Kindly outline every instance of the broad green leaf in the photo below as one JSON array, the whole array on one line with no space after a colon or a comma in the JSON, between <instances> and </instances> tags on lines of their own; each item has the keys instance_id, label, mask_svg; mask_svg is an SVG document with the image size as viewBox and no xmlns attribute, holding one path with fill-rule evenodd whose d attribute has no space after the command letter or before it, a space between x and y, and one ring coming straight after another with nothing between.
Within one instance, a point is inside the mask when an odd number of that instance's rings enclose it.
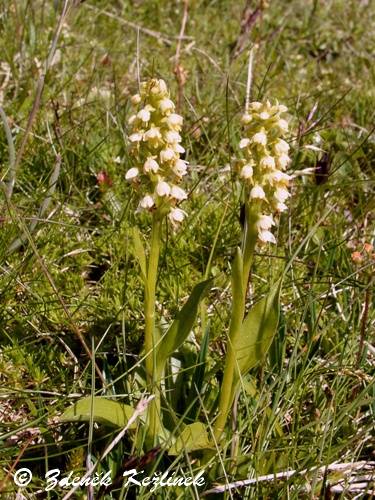
<instances>
[{"instance_id":1,"label":"broad green leaf","mask_svg":"<svg viewBox=\"0 0 375 500\"><path fill-rule=\"evenodd\" d=\"M135 226L132 230L133 250L134 257L136 257L140 266L142 280L146 283L147 271L146 257L140 234L138 229Z\"/></svg>"},{"instance_id":2,"label":"broad green leaf","mask_svg":"<svg viewBox=\"0 0 375 500\"><path fill-rule=\"evenodd\" d=\"M160 376L168 357L176 351L188 336L194 324L198 309L199 303L208 291L212 280L206 280L195 286L189 298L180 311L170 327L162 339L158 347L156 355L157 373Z\"/></svg>"},{"instance_id":3,"label":"broad green leaf","mask_svg":"<svg viewBox=\"0 0 375 500\"><path fill-rule=\"evenodd\" d=\"M237 338L233 345L235 353L237 365L241 376L245 375L254 367L259 363L263 361L276 333L279 319L279 299L282 280L280 278L271 288L269 293L252 307L242 324L241 333Z\"/></svg>"},{"instance_id":4,"label":"broad green leaf","mask_svg":"<svg viewBox=\"0 0 375 500\"><path fill-rule=\"evenodd\" d=\"M169 449L168 452L171 455L179 455L183 451L190 452L192 451L210 448L213 445L210 442L208 434L206 428L204 424L200 422L195 422L195 423L185 426L181 433Z\"/></svg>"},{"instance_id":5,"label":"broad green leaf","mask_svg":"<svg viewBox=\"0 0 375 500\"><path fill-rule=\"evenodd\" d=\"M134 410L131 406L112 400L102 397L93 397L93 403L90 395L76 402L66 410L60 418L61 422L89 422L92 414L93 416L93 421L111 427L125 427L130 418L133 414ZM134 428L136 424L135 422L130 428Z\"/></svg>"}]
</instances>

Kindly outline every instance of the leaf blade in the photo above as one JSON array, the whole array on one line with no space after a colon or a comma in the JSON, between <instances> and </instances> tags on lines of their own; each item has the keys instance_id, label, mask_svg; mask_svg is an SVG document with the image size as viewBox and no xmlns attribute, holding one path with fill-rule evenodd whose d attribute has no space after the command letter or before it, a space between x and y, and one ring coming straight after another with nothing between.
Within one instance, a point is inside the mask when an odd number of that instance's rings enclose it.
<instances>
[{"instance_id":1,"label":"leaf blade","mask_svg":"<svg viewBox=\"0 0 375 500\"><path fill-rule=\"evenodd\" d=\"M110 427L125 427L130 418L133 414L134 410L131 406L102 397L94 397L88 396L76 402L67 409L59 419L63 422L90 422L91 414L93 417L93 421ZM129 427L134 428L135 424Z\"/></svg>"}]
</instances>

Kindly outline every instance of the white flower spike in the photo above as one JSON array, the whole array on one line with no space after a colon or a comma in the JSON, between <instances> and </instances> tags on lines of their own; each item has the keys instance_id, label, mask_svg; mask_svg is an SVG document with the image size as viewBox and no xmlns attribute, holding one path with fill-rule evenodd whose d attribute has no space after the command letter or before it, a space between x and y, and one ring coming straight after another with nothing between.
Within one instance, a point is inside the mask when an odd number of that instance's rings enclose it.
<instances>
[{"instance_id":1,"label":"white flower spike","mask_svg":"<svg viewBox=\"0 0 375 500\"><path fill-rule=\"evenodd\" d=\"M289 144L283 139L288 129L288 122L282 115L287 111L286 107L277 103L273 105L268 101L265 102L254 102L249 105L249 109L244 114L241 120L244 130L244 135L239 144L239 148L242 152L243 158L237 162L237 169L239 177L244 184L250 201L250 206L254 206L258 219L256 223L259 241L263 243L277 243L270 230L275 223L270 213L287 211L286 201L290 195L287 187L292 177L284 172L290 162L289 151Z\"/></svg>"},{"instance_id":2,"label":"white flower spike","mask_svg":"<svg viewBox=\"0 0 375 500\"><path fill-rule=\"evenodd\" d=\"M125 176L137 189L137 194L141 194L137 211L143 210L158 211L162 216L167 215L174 227L185 218L186 212L175 206L187 198L187 193L178 185L187 172L187 162L179 157L185 150L180 143L182 139L180 133L184 118L175 112L175 106L169 95L165 80L151 79L140 84L140 92L131 98L131 102L136 109L134 114L128 120L130 131L128 139L130 143L130 154L135 166L129 169Z\"/></svg>"}]
</instances>

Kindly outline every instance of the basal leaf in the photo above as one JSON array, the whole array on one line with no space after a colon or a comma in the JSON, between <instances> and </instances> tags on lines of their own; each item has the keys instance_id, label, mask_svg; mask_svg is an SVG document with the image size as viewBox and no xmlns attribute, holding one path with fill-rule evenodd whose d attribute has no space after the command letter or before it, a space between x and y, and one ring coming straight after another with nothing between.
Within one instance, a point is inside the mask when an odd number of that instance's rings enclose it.
<instances>
[{"instance_id":1,"label":"basal leaf","mask_svg":"<svg viewBox=\"0 0 375 500\"><path fill-rule=\"evenodd\" d=\"M179 455L183 451L189 452L197 450L210 448L213 445L210 442L208 434L206 428L204 424L200 422L195 422L195 423L185 426L181 433L169 449L168 452L171 455Z\"/></svg>"},{"instance_id":2,"label":"basal leaf","mask_svg":"<svg viewBox=\"0 0 375 500\"><path fill-rule=\"evenodd\" d=\"M111 427L124 427L127 423L134 412L134 410L131 406L112 400L102 397L93 397L93 403L90 395L76 402L66 410L60 418L61 422L89 422L92 414L93 417L93 421ZM134 428L136 424L134 424L129 428Z\"/></svg>"}]
</instances>

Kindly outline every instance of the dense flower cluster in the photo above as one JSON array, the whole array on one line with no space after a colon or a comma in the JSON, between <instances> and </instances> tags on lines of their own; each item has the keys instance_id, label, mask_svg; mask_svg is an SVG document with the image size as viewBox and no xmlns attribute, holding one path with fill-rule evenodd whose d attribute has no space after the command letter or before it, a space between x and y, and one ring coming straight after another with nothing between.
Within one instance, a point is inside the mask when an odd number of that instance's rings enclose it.
<instances>
[{"instance_id":1,"label":"dense flower cluster","mask_svg":"<svg viewBox=\"0 0 375 500\"><path fill-rule=\"evenodd\" d=\"M251 200L259 207L257 224L259 241L276 243L275 237L270 230L275 223L272 216L272 212L281 212L287 209L285 202L290 195L287 188L291 177L284 172L290 160L288 154L289 146L283 138L288 130L288 122L280 116L287 111L286 107L277 103L273 105L268 101L264 103L258 102L251 103L247 112L243 115L241 120L245 131L245 137L240 140L239 147L243 153L243 158L237 162L238 173L241 179L245 184Z\"/></svg>"},{"instance_id":2,"label":"dense flower cluster","mask_svg":"<svg viewBox=\"0 0 375 500\"><path fill-rule=\"evenodd\" d=\"M134 161L134 166L127 171L126 179L143 194L138 206L138 210L158 210L163 214L167 214L173 224L181 222L187 214L175 205L187 198L187 194L179 185L183 177L187 172L187 162L180 158L180 153L184 153L184 148L180 145L181 139L180 133L183 121L182 117L174 112L175 106L169 96L166 84L162 79L152 79L141 84L140 93L133 96L131 100L132 104L137 107L137 113L128 118L131 131L129 138L131 145L130 154Z\"/></svg>"}]
</instances>

